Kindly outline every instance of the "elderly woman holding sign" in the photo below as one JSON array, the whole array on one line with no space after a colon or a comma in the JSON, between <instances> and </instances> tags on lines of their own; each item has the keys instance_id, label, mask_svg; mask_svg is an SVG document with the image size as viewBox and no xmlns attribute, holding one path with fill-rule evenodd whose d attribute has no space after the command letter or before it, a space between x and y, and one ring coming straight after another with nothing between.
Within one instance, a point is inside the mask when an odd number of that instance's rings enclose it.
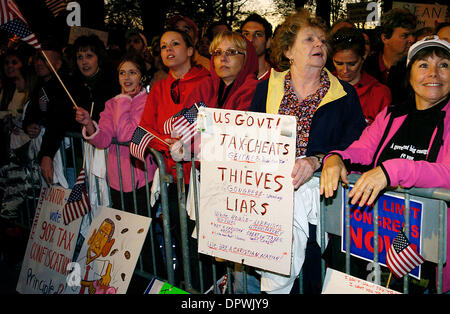
<instances>
[{"instance_id":1,"label":"elderly woman holding sign","mask_svg":"<svg viewBox=\"0 0 450 314\"><path fill-rule=\"evenodd\" d=\"M259 83L250 110L278 114L292 115L297 117L297 130L296 161L292 173L293 183L296 190L294 197L294 229L293 258L290 278L263 271L261 281L261 290L271 293L289 293L296 277L299 273L305 259L305 251L307 244L317 249L316 236L316 228L319 203L319 183L317 178L312 177L314 172L320 168L322 158L326 152L336 149L344 149L359 137L366 125L358 96L351 85L337 78L324 68L328 53L326 38L327 29L321 20L310 17L307 11L299 11L288 17L278 30L272 46L273 53L278 66L283 72L272 71L269 80ZM317 265L320 279L320 262L316 261ZM310 271L304 268L304 273Z\"/></svg>"},{"instance_id":2,"label":"elderly woman holding sign","mask_svg":"<svg viewBox=\"0 0 450 314\"><path fill-rule=\"evenodd\" d=\"M415 43L409 50L407 60L407 81L410 94L403 102L389 106L379 113L373 123L363 133L360 138L346 149L332 152L326 158L321 176L320 191L326 197L331 197L337 188L339 180L348 183L347 172L352 169L352 164L368 165L372 169L363 173L349 193L352 204L373 204L380 193L388 186L396 187L443 188L450 189L450 104L449 100L450 84L450 43L435 36L431 36ZM450 290L450 266L444 267L444 291ZM449 241L447 241L447 254L450 253Z\"/></svg>"}]
</instances>

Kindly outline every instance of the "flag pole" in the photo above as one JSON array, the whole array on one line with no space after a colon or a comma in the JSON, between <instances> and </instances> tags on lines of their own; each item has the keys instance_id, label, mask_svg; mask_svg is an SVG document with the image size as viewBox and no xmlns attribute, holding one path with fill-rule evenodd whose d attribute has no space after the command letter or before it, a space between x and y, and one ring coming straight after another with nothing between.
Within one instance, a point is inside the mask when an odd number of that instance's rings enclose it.
<instances>
[{"instance_id":1,"label":"flag pole","mask_svg":"<svg viewBox=\"0 0 450 314\"><path fill-rule=\"evenodd\" d=\"M84 141L84 150L83 159L82 170L85 166L86 158L87 142L88 141ZM90 113L90 117L92 117L93 108L94 104L94 101L92 101L91 106Z\"/></svg>"},{"instance_id":2,"label":"flag pole","mask_svg":"<svg viewBox=\"0 0 450 314\"><path fill-rule=\"evenodd\" d=\"M77 110L78 108L78 107L71 95L64 84L57 72L48 58L44 51L44 50L40 49L42 50L40 50L42 54L46 60L49 65L51 69L54 73L63 87L66 92Z\"/></svg>"},{"instance_id":3,"label":"flag pole","mask_svg":"<svg viewBox=\"0 0 450 314\"><path fill-rule=\"evenodd\" d=\"M390 272L387 283L386 288L389 288L389 286L392 276L392 272Z\"/></svg>"},{"instance_id":4,"label":"flag pole","mask_svg":"<svg viewBox=\"0 0 450 314\"><path fill-rule=\"evenodd\" d=\"M170 144L166 142L165 141L154 134L141 126L138 127L140 127L147 132L153 136L160 141L168 146L170 146Z\"/></svg>"}]
</instances>

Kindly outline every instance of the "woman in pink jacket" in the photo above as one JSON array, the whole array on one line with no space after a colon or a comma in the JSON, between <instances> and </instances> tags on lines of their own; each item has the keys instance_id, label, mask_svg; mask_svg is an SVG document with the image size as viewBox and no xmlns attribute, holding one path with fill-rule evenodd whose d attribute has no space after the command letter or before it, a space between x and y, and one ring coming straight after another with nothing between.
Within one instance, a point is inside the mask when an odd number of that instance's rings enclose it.
<instances>
[{"instance_id":1,"label":"woman in pink jacket","mask_svg":"<svg viewBox=\"0 0 450 314\"><path fill-rule=\"evenodd\" d=\"M98 148L109 148L107 158L108 179L111 190L112 207L121 209L121 188L124 193L125 210L134 212L133 194L133 186L136 190L136 195L139 212L147 216L147 212L143 211L146 207L146 191L145 187L146 179L144 162L134 159L130 159L130 151L128 146L111 144L112 139L116 138L119 143L129 142L135 130L139 123L145 106L147 95L144 88L145 76L141 75L145 72L145 63L141 57L133 55L124 56L118 67L119 82L122 89L122 93L107 101L104 110L100 115L98 124L92 119L87 111L80 107L76 111L76 120L83 125L82 133L85 139ZM149 185L152 181L157 165L149 153L146 160ZM119 149L120 163L120 178L117 157L117 148ZM133 166L134 182L132 177L131 162Z\"/></svg>"},{"instance_id":2,"label":"woman in pink jacket","mask_svg":"<svg viewBox=\"0 0 450 314\"><path fill-rule=\"evenodd\" d=\"M407 59L407 80L412 95L403 102L386 108L378 114L374 122L364 130L360 138L343 151L335 151L328 155L323 166L319 191L327 198L332 196L337 188L339 179L348 184L347 171L355 164L366 165L371 169L363 173L349 193L351 204L373 204L378 195L388 186L410 188L450 188L450 43L435 36L425 38L410 47ZM444 267L443 291L450 291L450 243L447 239L447 263ZM447 226L450 226L450 215L447 215Z\"/></svg>"}]
</instances>

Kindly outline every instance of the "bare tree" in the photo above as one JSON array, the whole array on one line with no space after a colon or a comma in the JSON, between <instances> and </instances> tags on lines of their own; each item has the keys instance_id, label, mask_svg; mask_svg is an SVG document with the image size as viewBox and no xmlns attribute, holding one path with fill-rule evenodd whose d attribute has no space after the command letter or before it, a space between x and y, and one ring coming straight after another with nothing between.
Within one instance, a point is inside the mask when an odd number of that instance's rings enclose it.
<instances>
[{"instance_id":1,"label":"bare tree","mask_svg":"<svg viewBox=\"0 0 450 314\"><path fill-rule=\"evenodd\" d=\"M105 4L105 16L106 26L110 28L120 29L137 28L142 29L147 36L153 36L162 32L168 19L172 16L177 14L189 17L194 20L200 29L215 20L222 20L226 21L231 25L235 24L248 12L244 12L243 7L247 0L167 0L159 1L157 6L154 1L142 0L138 1L128 0L108 0Z\"/></svg>"}]
</instances>

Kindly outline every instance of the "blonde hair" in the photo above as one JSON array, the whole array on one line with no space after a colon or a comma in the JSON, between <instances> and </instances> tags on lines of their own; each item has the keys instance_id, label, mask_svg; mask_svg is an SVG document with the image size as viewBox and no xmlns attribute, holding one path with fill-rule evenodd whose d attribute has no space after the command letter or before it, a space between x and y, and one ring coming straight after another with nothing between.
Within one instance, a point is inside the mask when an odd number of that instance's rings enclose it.
<instances>
[{"instance_id":1,"label":"blonde hair","mask_svg":"<svg viewBox=\"0 0 450 314\"><path fill-rule=\"evenodd\" d=\"M214 38L210 45L209 50L210 54L212 55L221 42L225 39L227 39L239 50L245 53L246 55L247 47L247 43L245 39L240 33L226 30L217 34Z\"/></svg>"},{"instance_id":2,"label":"blonde hair","mask_svg":"<svg viewBox=\"0 0 450 314\"><path fill-rule=\"evenodd\" d=\"M289 67L289 61L284 53L292 47L296 39L298 33L302 28L311 27L321 29L327 35L327 26L321 18L317 17L311 17L309 10L301 9L287 17L285 21L281 24L276 32L274 39L271 45L272 55L273 60L280 70L287 70ZM328 44L327 42L327 49L330 50Z\"/></svg>"}]
</instances>

